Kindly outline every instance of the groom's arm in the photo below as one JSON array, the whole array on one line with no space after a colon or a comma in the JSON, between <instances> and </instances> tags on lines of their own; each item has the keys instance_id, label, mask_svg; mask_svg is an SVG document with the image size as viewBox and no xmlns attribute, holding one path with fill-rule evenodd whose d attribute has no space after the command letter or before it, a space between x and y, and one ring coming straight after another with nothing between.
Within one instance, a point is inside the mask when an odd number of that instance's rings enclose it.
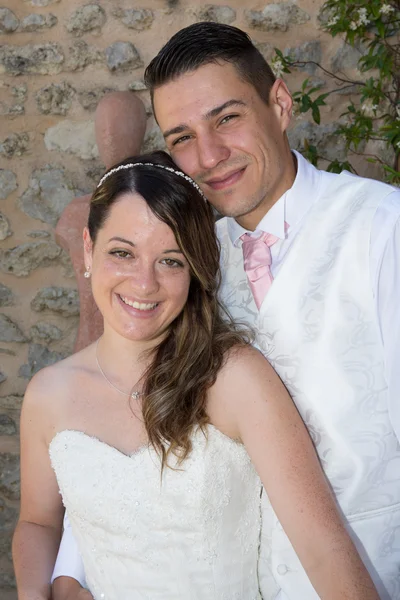
<instances>
[{"instance_id":1,"label":"groom's arm","mask_svg":"<svg viewBox=\"0 0 400 600\"><path fill-rule=\"evenodd\" d=\"M66 513L64 520L64 531L59 550L51 581L53 585L53 600L88 600L92 598L91 594L86 589L86 582L83 563Z\"/></svg>"}]
</instances>

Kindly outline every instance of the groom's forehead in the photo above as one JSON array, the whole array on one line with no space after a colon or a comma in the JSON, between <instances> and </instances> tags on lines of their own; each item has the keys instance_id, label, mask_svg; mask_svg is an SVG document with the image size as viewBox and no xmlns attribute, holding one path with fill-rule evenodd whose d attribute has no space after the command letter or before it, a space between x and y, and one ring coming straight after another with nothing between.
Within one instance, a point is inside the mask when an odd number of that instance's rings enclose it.
<instances>
[{"instance_id":1,"label":"groom's forehead","mask_svg":"<svg viewBox=\"0 0 400 600\"><path fill-rule=\"evenodd\" d=\"M229 63L218 64L211 63L201 66L196 69L182 74L155 88L153 95L153 106L156 119L162 130L186 121L186 117L197 118L204 118L217 107L232 99L232 90L243 85L243 80L239 78L235 67Z\"/></svg>"}]
</instances>

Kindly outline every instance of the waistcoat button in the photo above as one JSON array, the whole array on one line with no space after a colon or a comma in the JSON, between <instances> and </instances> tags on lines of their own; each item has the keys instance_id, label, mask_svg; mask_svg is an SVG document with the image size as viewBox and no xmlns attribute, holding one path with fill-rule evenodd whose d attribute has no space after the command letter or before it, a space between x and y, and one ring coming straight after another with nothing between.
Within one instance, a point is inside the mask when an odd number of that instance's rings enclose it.
<instances>
[{"instance_id":1,"label":"waistcoat button","mask_svg":"<svg viewBox=\"0 0 400 600\"><path fill-rule=\"evenodd\" d=\"M284 575L288 572L288 568L285 564L281 564L277 566L277 573L280 575Z\"/></svg>"}]
</instances>

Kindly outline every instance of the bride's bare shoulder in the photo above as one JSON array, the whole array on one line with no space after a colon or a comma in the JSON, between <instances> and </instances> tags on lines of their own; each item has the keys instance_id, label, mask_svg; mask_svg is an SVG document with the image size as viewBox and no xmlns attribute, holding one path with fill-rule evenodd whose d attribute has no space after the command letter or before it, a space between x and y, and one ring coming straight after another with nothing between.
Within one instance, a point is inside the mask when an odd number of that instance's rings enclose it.
<instances>
[{"instance_id":1,"label":"bride's bare shoulder","mask_svg":"<svg viewBox=\"0 0 400 600\"><path fill-rule=\"evenodd\" d=\"M74 389L78 389L82 382L92 369L93 344L92 345L52 365L46 367L37 372L30 381L25 392L25 402L46 402L47 399L62 398L71 395Z\"/></svg>"}]
</instances>

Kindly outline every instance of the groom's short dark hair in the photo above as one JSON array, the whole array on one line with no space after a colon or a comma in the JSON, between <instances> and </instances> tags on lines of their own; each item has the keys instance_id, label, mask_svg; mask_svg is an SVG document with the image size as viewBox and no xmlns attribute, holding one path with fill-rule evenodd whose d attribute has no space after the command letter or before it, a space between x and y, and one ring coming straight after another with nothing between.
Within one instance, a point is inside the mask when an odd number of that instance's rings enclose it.
<instances>
[{"instance_id":1,"label":"groom's short dark hair","mask_svg":"<svg viewBox=\"0 0 400 600\"><path fill-rule=\"evenodd\" d=\"M268 104L271 87L275 81L275 77L270 67L262 55L253 44L250 38L244 31L232 26L211 22L200 22L189 26L177 32L162 48L146 69L144 77L146 85L150 91L152 102L154 90L186 73L192 72L204 65L212 63L228 62L234 65L239 77L254 87L263 101Z\"/></svg>"}]
</instances>

